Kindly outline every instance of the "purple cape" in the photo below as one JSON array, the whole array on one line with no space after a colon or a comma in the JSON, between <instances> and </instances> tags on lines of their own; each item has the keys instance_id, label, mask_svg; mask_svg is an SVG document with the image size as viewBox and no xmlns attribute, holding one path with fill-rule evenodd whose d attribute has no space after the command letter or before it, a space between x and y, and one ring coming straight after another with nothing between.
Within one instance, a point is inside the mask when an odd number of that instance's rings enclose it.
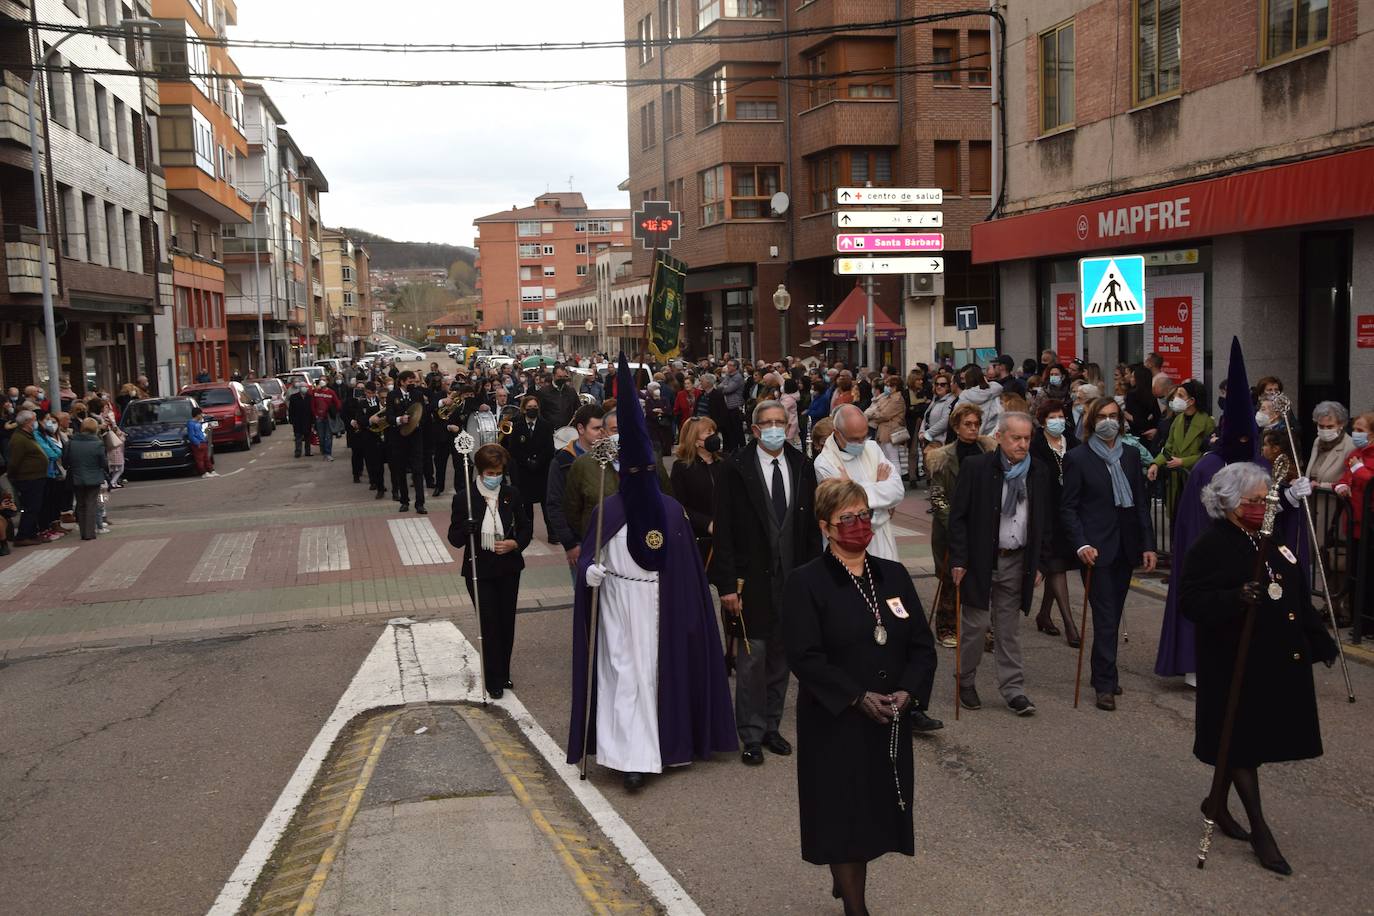
<instances>
[{"instance_id":1,"label":"purple cape","mask_svg":"<svg viewBox=\"0 0 1374 916\"><path fill-rule=\"evenodd\" d=\"M659 745L664 767L709 758L713 753L738 750L731 695L724 666L724 658L706 576L690 525L680 504L666 495L661 496L666 517L663 567L659 572L660 595L659 622L658 693ZM578 566L573 625L572 701L570 713L568 763L575 764L581 760L584 705L587 694L587 659L591 589L585 585L585 571L594 558L597 521L595 511L590 519ZM597 511L604 512L603 539L607 540L627 522L622 494L608 496ZM596 690L592 691L588 754L595 754Z\"/></svg>"}]
</instances>

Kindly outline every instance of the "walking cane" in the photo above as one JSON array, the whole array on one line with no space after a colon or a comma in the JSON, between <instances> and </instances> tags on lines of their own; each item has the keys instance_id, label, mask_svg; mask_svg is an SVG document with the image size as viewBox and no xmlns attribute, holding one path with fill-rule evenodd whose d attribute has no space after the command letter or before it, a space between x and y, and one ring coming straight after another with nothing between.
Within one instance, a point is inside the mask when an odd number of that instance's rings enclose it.
<instances>
[{"instance_id":1,"label":"walking cane","mask_svg":"<svg viewBox=\"0 0 1374 916\"><path fill-rule=\"evenodd\" d=\"M479 681L481 686L483 705L489 701L485 684L484 661L484 642L480 604L480 597L476 563L476 554L477 544L472 505L472 481L470 477L469 456L474 451L475 440L469 433L463 432L456 437L454 443L455 452L462 457L464 472L464 483L469 539L468 562L471 566L472 586L472 597L477 620Z\"/></svg>"},{"instance_id":2,"label":"walking cane","mask_svg":"<svg viewBox=\"0 0 1374 916\"><path fill-rule=\"evenodd\" d=\"M1080 644L1078 648L1076 676L1075 680L1074 709L1078 708L1079 704L1081 685L1081 676L1084 648L1087 641L1087 633L1086 626L1088 615L1089 599L1093 570L1093 566L1087 566L1084 582L1084 597L1080 631Z\"/></svg>"},{"instance_id":3,"label":"walking cane","mask_svg":"<svg viewBox=\"0 0 1374 916\"><path fill-rule=\"evenodd\" d=\"M1311 547L1313 559L1317 567L1334 640L1337 646L1348 702L1352 703L1356 702L1349 673L1348 666L1335 616L1331 593L1317 535L1314 518L1308 497L1303 497L1301 501L1303 506ZM1293 434L1293 423L1285 422L1291 453L1299 476L1304 476L1304 470L1301 465ZM1292 404L1287 396L1281 394L1274 399L1274 403L1282 412L1283 417L1287 420L1292 410Z\"/></svg>"},{"instance_id":4,"label":"walking cane","mask_svg":"<svg viewBox=\"0 0 1374 916\"><path fill-rule=\"evenodd\" d=\"M1242 624L1218 746L1212 782L1203 814L1204 826L1197 852L1197 869L1204 869L1218 815L1225 810L1229 785L1227 781L1231 744L1258 605L1257 601L1248 603ZM1261 527L1252 581L1259 581L1264 574L1267 548L1273 533L1274 523L1279 507L1279 480L1274 480L1266 497L1266 510Z\"/></svg>"},{"instance_id":5,"label":"walking cane","mask_svg":"<svg viewBox=\"0 0 1374 916\"><path fill-rule=\"evenodd\" d=\"M956 609L956 652L955 675L956 682L955 687L955 716L957 722L960 718L961 703L959 695L961 684L962 617L961 608L961 590L958 584L953 586Z\"/></svg>"},{"instance_id":6,"label":"walking cane","mask_svg":"<svg viewBox=\"0 0 1374 916\"><path fill-rule=\"evenodd\" d=\"M599 597L600 585L591 587L591 596L589 610L589 634L586 667L586 684L583 715L584 724L580 763L580 778L584 781L587 777L587 760L592 700L596 686L593 680L595 669L595 657L599 628ZM596 512L597 520L595 546L593 562L600 564L603 547L603 525L605 490L605 467L613 462L618 452L617 442L610 439L601 439L594 444L590 452L599 467L599 493Z\"/></svg>"}]
</instances>

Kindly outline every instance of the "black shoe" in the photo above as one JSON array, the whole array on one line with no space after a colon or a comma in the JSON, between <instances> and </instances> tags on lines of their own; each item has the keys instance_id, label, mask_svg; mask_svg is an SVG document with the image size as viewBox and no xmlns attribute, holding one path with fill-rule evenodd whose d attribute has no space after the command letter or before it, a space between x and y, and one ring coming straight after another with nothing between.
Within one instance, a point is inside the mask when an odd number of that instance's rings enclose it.
<instances>
[{"instance_id":1,"label":"black shoe","mask_svg":"<svg viewBox=\"0 0 1374 916\"><path fill-rule=\"evenodd\" d=\"M490 698L500 700L503 696L503 688L494 688L487 691Z\"/></svg>"},{"instance_id":2,"label":"black shoe","mask_svg":"<svg viewBox=\"0 0 1374 916\"><path fill-rule=\"evenodd\" d=\"M504 689L514 690L514 686L512 681L508 679L504 685Z\"/></svg>"},{"instance_id":3,"label":"black shoe","mask_svg":"<svg viewBox=\"0 0 1374 916\"><path fill-rule=\"evenodd\" d=\"M1239 841L1247 842L1251 840L1251 834L1243 828L1239 824L1228 811L1223 811L1222 815L1216 818L1214 822L1223 835ZM1206 816L1207 799L1203 799L1199 809Z\"/></svg>"},{"instance_id":4,"label":"black shoe","mask_svg":"<svg viewBox=\"0 0 1374 916\"><path fill-rule=\"evenodd\" d=\"M409 503L402 503L399 507L399 512L404 513L409 512Z\"/></svg>"},{"instance_id":5,"label":"black shoe","mask_svg":"<svg viewBox=\"0 0 1374 916\"><path fill-rule=\"evenodd\" d=\"M416 514L423 515L427 515L427 509L421 505L417 505L415 510Z\"/></svg>"},{"instance_id":6,"label":"black shoe","mask_svg":"<svg viewBox=\"0 0 1374 916\"><path fill-rule=\"evenodd\" d=\"M944 728L944 722L934 718L913 706L908 715L910 726L913 732L930 732Z\"/></svg>"},{"instance_id":7,"label":"black shoe","mask_svg":"<svg viewBox=\"0 0 1374 916\"><path fill-rule=\"evenodd\" d=\"M764 761L761 746L757 745L747 745L741 753L741 761L747 765L754 766L761 765Z\"/></svg>"},{"instance_id":8,"label":"black shoe","mask_svg":"<svg viewBox=\"0 0 1374 916\"><path fill-rule=\"evenodd\" d=\"M1109 693L1098 693L1096 701L1097 708L1104 711L1115 711L1116 707L1115 698L1113 694Z\"/></svg>"},{"instance_id":9,"label":"black shoe","mask_svg":"<svg viewBox=\"0 0 1374 916\"><path fill-rule=\"evenodd\" d=\"M1114 696L1121 696L1124 692L1121 686L1117 685L1113 691Z\"/></svg>"},{"instance_id":10,"label":"black shoe","mask_svg":"<svg viewBox=\"0 0 1374 916\"><path fill-rule=\"evenodd\" d=\"M294 454L294 458L298 458L302 457L301 453L298 449Z\"/></svg>"},{"instance_id":11,"label":"black shoe","mask_svg":"<svg viewBox=\"0 0 1374 916\"><path fill-rule=\"evenodd\" d=\"M1008 701L1008 707L1019 716L1025 716L1035 714L1036 708L1032 701L1023 694L1015 697Z\"/></svg>"},{"instance_id":12,"label":"black shoe","mask_svg":"<svg viewBox=\"0 0 1374 916\"><path fill-rule=\"evenodd\" d=\"M12 550L8 541L0 542L0 556L7 556L11 554Z\"/></svg>"},{"instance_id":13,"label":"black shoe","mask_svg":"<svg viewBox=\"0 0 1374 916\"><path fill-rule=\"evenodd\" d=\"M1262 853L1257 837L1252 836L1250 842L1253 850L1261 865L1266 869L1285 876L1292 875L1292 869L1290 865L1282 855L1274 842L1271 834L1269 834L1269 845L1272 849Z\"/></svg>"},{"instance_id":14,"label":"black shoe","mask_svg":"<svg viewBox=\"0 0 1374 916\"><path fill-rule=\"evenodd\" d=\"M304 453L305 458L306 457L312 457L312 453L311 451L307 449Z\"/></svg>"},{"instance_id":15,"label":"black shoe","mask_svg":"<svg viewBox=\"0 0 1374 916\"><path fill-rule=\"evenodd\" d=\"M444 492L442 487L435 487L431 495L436 498L442 496L443 492Z\"/></svg>"},{"instance_id":16,"label":"black shoe","mask_svg":"<svg viewBox=\"0 0 1374 916\"><path fill-rule=\"evenodd\" d=\"M377 489L376 492L375 499L379 500L385 498L385 491L382 489Z\"/></svg>"},{"instance_id":17,"label":"black shoe","mask_svg":"<svg viewBox=\"0 0 1374 916\"><path fill-rule=\"evenodd\" d=\"M973 685L966 687L960 687L958 691L959 701L963 708L971 710L977 710L981 708L981 701Z\"/></svg>"},{"instance_id":18,"label":"black shoe","mask_svg":"<svg viewBox=\"0 0 1374 916\"><path fill-rule=\"evenodd\" d=\"M361 483L361 477L359 476L354 476L353 481L355 483Z\"/></svg>"},{"instance_id":19,"label":"black shoe","mask_svg":"<svg viewBox=\"0 0 1374 916\"><path fill-rule=\"evenodd\" d=\"M790 743L777 732L764 734L763 744L771 753L781 756L786 756L792 754L793 749Z\"/></svg>"},{"instance_id":20,"label":"black shoe","mask_svg":"<svg viewBox=\"0 0 1374 916\"><path fill-rule=\"evenodd\" d=\"M634 772L624 773L623 784L625 789L632 792L637 791L645 786L645 774Z\"/></svg>"}]
</instances>

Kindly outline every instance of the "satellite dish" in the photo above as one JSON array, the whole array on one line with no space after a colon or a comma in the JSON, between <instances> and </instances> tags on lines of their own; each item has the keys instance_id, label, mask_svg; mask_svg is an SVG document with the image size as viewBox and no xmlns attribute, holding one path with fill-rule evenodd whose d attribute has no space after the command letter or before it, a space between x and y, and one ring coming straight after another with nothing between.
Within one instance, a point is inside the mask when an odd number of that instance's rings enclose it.
<instances>
[{"instance_id":1,"label":"satellite dish","mask_svg":"<svg viewBox=\"0 0 1374 916\"><path fill-rule=\"evenodd\" d=\"M782 215L787 211L790 205L790 197L784 192L777 192L771 197L770 206L774 215Z\"/></svg>"}]
</instances>

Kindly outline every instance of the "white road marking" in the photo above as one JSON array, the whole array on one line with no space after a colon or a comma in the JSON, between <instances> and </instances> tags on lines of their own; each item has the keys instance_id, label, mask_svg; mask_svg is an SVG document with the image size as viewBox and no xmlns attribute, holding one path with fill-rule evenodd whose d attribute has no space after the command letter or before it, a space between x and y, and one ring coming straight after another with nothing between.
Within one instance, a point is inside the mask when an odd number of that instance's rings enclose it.
<instances>
[{"instance_id":1,"label":"white road marking","mask_svg":"<svg viewBox=\"0 0 1374 916\"><path fill-rule=\"evenodd\" d=\"M368 710L414 702L448 703L481 701L475 649L451 621L414 622L404 617L389 623L311 745L209 911L209 916L232 916L238 912L283 835L293 815L313 783L339 734L352 719ZM564 752L511 691L495 704L504 709L573 793L670 916L701 916L702 911L591 781L580 781L577 767L566 764Z\"/></svg>"},{"instance_id":2,"label":"white road marking","mask_svg":"<svg viewBox=\"0 0 1374 916\"><path fill-rule=\"evenodd\" d=\"M205 550L189 578L189 582L241 581L245 576L257 535L256 531L222 533L215 536Z\"/></svg>"},{"instance_id":3,"label":"white road marking","mask_svg":"<svg viewBox=\"0 0 1374 916\"><path fill-rule=\"evenodd\" d=\"M404 566L447 564L453 562L445 543L440 537L427 517L406 519L389 519L388 526Z\"/></svg>"},{"instance_id":4,"label":"white road marking","mask_svg":"<svg viewBox=\"0 0 1374 916\"><path fill-rule=\"evenodd\" d=\"M76 593L83 593L126 589L132 586L171 539L168 538L134 541L122 545L108 558L76 589Z\"/></svg>"},{"instance_id":5,"label":"white road marking","mask_svg":"<svg viewBox=\"0 0 1374 916\"><path fill-rule=\"evenodd\" d=\"M920 532L916 530L903 527L889 523L889 529L894 537L916 537L920 536Z\"/></svg>"},{"instance_id":6,"label":"white road marking","mask_svg":"<svg viewBox=\"0 0 1374 916\"><path fill-rule=\"evenodd\" d=\"M330 571L343 571L351 568L345 527L341 525L301 529L298 556L298 573L303 574Z\"/></svg>"},{"instance_id":7,"label":"white road marking","mask_svg":"<svg viewBox=\"0 0 1374 916\"><path fill-rule=\"evenodd\" d=\"M536 537L531 539L530 543L523 552L523 555L527 557L536 557L553 555L553 551L549 545L545 543L542 539Z\"/></svg>"},{"instance_id":8,"label":"white road marking","mask_svg":"<svg viewBox=\"0 0 1374 916\"><path fill-rule=\"evenodd\" d=\"M235 470L221 475L217 478L211 478L207 479L203 478L198 475L194 478L177 481L158 480L156 482L159 487L188 485L193 484L203 484L208 482L208 480L223 479L234 476L244 471L244 468L239 468Z\"/></svg>"},{"instance_id":9,"label":"white road marking","mask_svg":"<svg viewBox=\"0 0 1374 916\"><path fill-rule=\"evenodd\" d=\"M0 574L0 600L12 599L44 573L55 567L78 549L76 546L35 551L20 559Z\"/></svg>"}]
</instances>

